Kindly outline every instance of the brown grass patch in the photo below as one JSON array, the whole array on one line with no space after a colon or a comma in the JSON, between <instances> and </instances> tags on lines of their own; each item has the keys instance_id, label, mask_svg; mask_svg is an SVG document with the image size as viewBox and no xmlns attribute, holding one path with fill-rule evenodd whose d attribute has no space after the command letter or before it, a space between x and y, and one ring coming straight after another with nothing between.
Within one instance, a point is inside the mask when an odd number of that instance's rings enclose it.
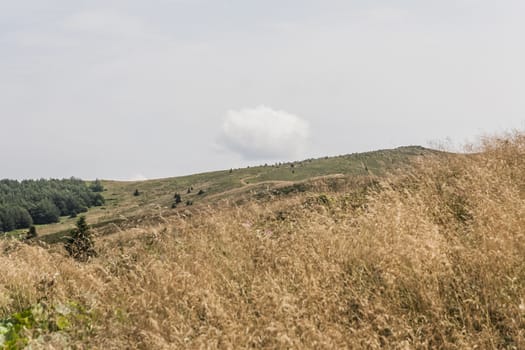
<instances>
[{"instance_id":1,"label":"brown grass patch","mask_svg":"<svg viewBox=\"0 0 525 350\"><path fill-rule=\"evenodd\" d=\"M196 209L191 217L171 217L167 223L146 228L131 229L97 240L98 256L85 265L67 258L61 247L46 248L14 242L0 242L0 313L5 317L36 304L55 305L76 302L87 310L89 320L63 330L26 331L31 344L45 346L65 344L99 348L316 348L394 348L404 349L525 348L525 136L519 133L483 140L476 155L424 160L410 173L396 175L381 183L348 181L335 187L323 181L307 192L217 209Z\"/></svg>"}]
</instances>

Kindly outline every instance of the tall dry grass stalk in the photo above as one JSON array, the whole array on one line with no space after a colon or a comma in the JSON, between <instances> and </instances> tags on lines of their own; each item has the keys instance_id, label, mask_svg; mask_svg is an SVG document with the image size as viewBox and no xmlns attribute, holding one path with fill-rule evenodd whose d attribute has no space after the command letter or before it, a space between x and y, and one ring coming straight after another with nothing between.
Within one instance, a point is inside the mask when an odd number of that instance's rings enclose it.
<instances>
[{"instance_id":1,"label":"tall dry grass stalk","mask_svg":"<svg viewBox=\"0 0 525 350\"><path fill-rule=\"evenodd\" d=\"M322 183L317 184L319 191L217 209L201 208L189 216L170 219L169 223L151 227L133 229L97 240L99 255L86 265L67 258L61 247L46 248L15 242L1 242L0 313L5 317L36 304L59 305L74 302L84 307L89 317L68 328L48 332L26 331L32 347L127 348L159 349L180 348L371 349L378 348L407 349L525 348L525 135L516 133L501 139L484 139L474 155L439 157L423 160L409 173L395 175L380 183L368 180L345 182L344 190Z\"/></svg>"}]
</instances>

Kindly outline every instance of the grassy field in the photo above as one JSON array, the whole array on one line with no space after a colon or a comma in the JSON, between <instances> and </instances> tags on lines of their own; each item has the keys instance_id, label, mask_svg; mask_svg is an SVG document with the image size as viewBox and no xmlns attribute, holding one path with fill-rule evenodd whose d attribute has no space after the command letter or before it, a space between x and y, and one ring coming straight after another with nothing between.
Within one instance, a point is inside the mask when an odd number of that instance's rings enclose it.
<instances>
[{"instance_id":1,"label":"grassy field","mask_svg":"<svg viewBox=\"0 0 525 350\"><path fill-rule=\"evenodd\" d=\"M407 166L411 160L421 156L435 154L435 151L416 146L386 150L317 159L312 159L291 163L267 165L262 166L205 173L179 177L134 182L102 181L106 190L103 194L107 203L102 207L92 207L86 215L88 222L97 226L142 215L150 215L162 212L169 216L174 200L174 193L180 193L183 200L176 210L186 210L186 201L191 201L194 206L213 204L222 198L235 197L260 185L269 188L303 182L313 178L337 175L358 176L383 175L390 171ZM64 217L56 224L37 226L38 235L45 236L51 234L65 235L74 225L77 219ZM139 191L140 196L134 196L135 189ZM187 194L189 188L194 189ZM203 194L198 193L202 190Z\"/></svg>"},{"instance_id":2,"label":"grassy field","mask_svg":"<svg viewBox=\"0 0 525 350\"><path fill-rule=\"evenodd\" d=\"M206 174L191 177L134 183L108 183L107 194L132 213L136 204L148 205L164 191L180 191L189 185L209 191L208 200L188 208L152 214L163 219L148 221L148 214L138 216L109 235L96 236L95 245L98 255L83 264L69 257L62 245L28 244L14 240L0 241L0 341L6 347L54 348L225 349L525 349L525 134L516 133L482 140L471 155L427 154L392 175L378 176L359 173L354 161L352 171L343 172L346 158L336 158L338 165L320 176L313 166L307 178L277 177L284 185L266 189L269 172L254 168ZM390 151L385 151L378 167L388 163ZM144 193L144 197L131 195L136 187ZM210 186L224 180L217 191ZM247 192L234 192L242 187L250 186ZM366 164L370 173L375 169L371 162Z\"/></svg>"}]
</instances>

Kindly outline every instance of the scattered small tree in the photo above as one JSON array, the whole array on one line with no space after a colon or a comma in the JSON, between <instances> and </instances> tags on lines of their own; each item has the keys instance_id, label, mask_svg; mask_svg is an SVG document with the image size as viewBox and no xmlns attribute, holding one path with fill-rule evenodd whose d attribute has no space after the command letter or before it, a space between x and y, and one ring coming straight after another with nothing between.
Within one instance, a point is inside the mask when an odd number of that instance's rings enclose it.
<instances>
[{"instance_id":1,"label":"scattered small tree","mask_svg":"<svg viewBox=\"0 0 525 350\"><path fill-rule=\"evenodd\" d=\"M38 234L37 233L36 227L33 225L31 225L26 235L26 239L31 239L37 237Z\"/></svg>"},{"instance_id":2,"label":"scattered small tree","mask_svg":"<svg viewBox=\"0 0 525 350\"><path fill-rule=\"evenodd\" d=\"M193 205L193 201L189 200L187 202L186 200L186 205L189 206Z\"/></svg>"},{"instance_id":3,"label":"scattered small tree","mask_svg":"<svg viewBox=\"0 0 525 350\"><path fill-rule=\"evenodd\" d=\"M178 193L177 192L174 196L175 204L181 203L182 202L181 195Z\"/></svg>"},{"instance_id":4,"label":"scattered small tree","mask_svg":"<svg viewBox=\"0 0 525 350\"><path fill-rule=\"evenodd\" d=\"M206 192L204 190L200 189L197 194L200 195L202 195Z\"/></svg>"},{"instance_id":5,"label":"scattered small tree","mask_svg":"<svg viewBox=\"0 0 525 350\"><path fill-rule=\"evenodd\" d=\"M65 244L65 248L71 257L79 261L83 262L87 261L91 257L93 257L97 255L94 247L94 243L91 235L91 231L88 225L84 216L81 216L78 220L76 224L76 228L71 231L71 236Z\"/></svg>"},{"instance_id":6,"label":"scattered small tree","mask_svg":"<svg viewBox=\"0 0 525 350\"><path fill-rule=\"evenodd\" d=\"M139 190L137 189L135 190L133 195L135 196L139 196L140 194Z\"/></svg>"}]
</instances>

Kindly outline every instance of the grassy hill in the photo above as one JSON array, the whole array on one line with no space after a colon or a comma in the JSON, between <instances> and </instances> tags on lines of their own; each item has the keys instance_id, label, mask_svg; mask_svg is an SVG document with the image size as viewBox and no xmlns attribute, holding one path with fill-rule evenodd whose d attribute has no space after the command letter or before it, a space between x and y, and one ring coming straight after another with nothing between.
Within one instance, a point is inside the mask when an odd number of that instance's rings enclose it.
<instances>
[{"instance_id":1,"label":"grassy hill","mask_svg":"<svg viewBox=\"0 0 525 350\"><path fill-rule=\"evenodd\" d=\"M410 162L419 157L438 154L438 152L417 146L410 146L389 150L385 150L316 159L311 159L290 163L266 165L239 169L225 170L179 177L134 182L102 181L106 190L103 194L106 201L105 206L90 209L87 215L88 222L97 227L110 226L131 220L137 217L149 215L172 215L176 212L187 209L186 202L191 201L193 206L214 205L222 199L239 198L246 194L269 192L277 188L287 187L325 177L350 176L382 176L391 171L408 166ZM75 223L75 218L62 217L60 223L36 227L39 233L46 242L53 242L62 237L66 236ZM182 201L176 209L172 209L175 193L181 193ZM134 196L136 190L141 194Z\"/></svg>"},{"instance_id":2,"label":"grassy hill","mask_svg":"<svg viewBox=\"0 0 525 350\"><path fill-rule=\"evenodd\" d=\"M0 343L6 348L110 348L169 349L173 348L246 349L521 349L525 346L525 138L522 133L483 141L478 154L425 156L408 168L406 162L426 150L412 148L302 162L290 175L290 166L254 168L135 183L107 182L106 196L115 200L108 218L121 214L130 224L107 224L95 229L100 233L114 225L114 234L96 236L95 245L98 255L83 263L69 257L62 245L28 244L14 240L0 240ZM154 209L161 204L169 205L173 191L182 191L189 186L195 189L188 197L196 199L192 207ZM403 171L385 176L365 176L362 163L375 175L402 165ZM197 189L205 189L207 196L197 199ZM132 196L137 187L144 195ZM326 172L321 165L332 165Z\"/></svg>"}]
</instances>

